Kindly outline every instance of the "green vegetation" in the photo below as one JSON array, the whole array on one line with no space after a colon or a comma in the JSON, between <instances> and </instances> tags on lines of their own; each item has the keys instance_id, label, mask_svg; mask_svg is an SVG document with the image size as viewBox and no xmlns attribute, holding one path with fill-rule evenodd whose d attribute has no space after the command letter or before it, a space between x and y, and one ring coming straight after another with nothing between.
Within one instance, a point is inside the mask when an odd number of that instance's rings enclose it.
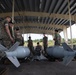
<instances>
[{"instance_id":1,"label":"green vegetation","mask_svg":"<svg viewBox=\"0 0 76 75\"><path fill-rule=\"evenodd\" d=\"M40 41L40 45L44 46L43 45L42 39L35 39L37 40L33 40L33 45L36 46L38 41L39 43ZM54 41L53 40L49 40L48 42L48 46L53 46L54 45ZM74 37L73 42L73 44L76 45L76 39ZM68 40L68 44L71 44L71 40L69 38ZM27 42L26 40L24 46L27 46L28 43ZM64 42L64 39L62 39L62 42Z\"/></svg>"}]
</instances>

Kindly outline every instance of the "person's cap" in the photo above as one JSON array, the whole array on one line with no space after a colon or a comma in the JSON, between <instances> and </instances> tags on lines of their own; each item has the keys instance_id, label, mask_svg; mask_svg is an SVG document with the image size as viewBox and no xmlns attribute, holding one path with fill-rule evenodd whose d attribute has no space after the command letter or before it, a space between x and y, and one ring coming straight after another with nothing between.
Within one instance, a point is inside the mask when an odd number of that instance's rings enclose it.
<instances>
[{"instance_id":1,"label":"person's cap","mask_svg":"<svg viewBox=\"0 0 76 75\"><path fill-rule=\"evenodd\" d=\"M58 32L57 28L56 30L55 28L55 32Z\"/></svg>"},{"instance_id":2,"label":"person's cap","mask_svg":"<svg viewBox=\"0 0 76 75\"><path fill-rule=\"evenodd\" d=\"M31 36L28 37L31 38Z\"/></svg>"},{"instance_id":3,"label":"person's cap","mask_svg":"<svg viewBox=\"0 0 76 75\"><path fill-rule=\"evenodd\" d=\"M39 44L39 42L36 43Z\"/></svg>"}]
</instances>

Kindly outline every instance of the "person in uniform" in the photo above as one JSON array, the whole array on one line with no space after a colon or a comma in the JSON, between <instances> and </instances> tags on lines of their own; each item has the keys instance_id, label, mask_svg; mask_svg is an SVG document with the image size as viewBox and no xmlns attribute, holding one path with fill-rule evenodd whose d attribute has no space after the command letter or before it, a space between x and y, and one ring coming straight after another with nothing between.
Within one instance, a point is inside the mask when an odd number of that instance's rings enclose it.
<instances>
[{"instance_id":1,"label":"person in uniform","mask_svg":"<svg viewBox=\"0 0 76 75\"><path fill-rule=\"evenodd\" d=\"M44 33L43 42L43 47L46 54L46 49L48 45L48 39L45 35Z\"/></svg>"},{"instance_id":2,"label":"person in uniform","mask_svg":"<svg viewBox=\"0 0 76 75\"><path fill-rule=\"evenodd\" d=\"M55 41L54 45L56 46L60 46L61 42L61 37L58 32L58 30L55 30L55 35L53 40Z\"/></svg>"},{"instance_id":3,"label":"person in uniform","mask_svg":"<svg viewBox=\"0 0 76 75\"><path fill-rule=\"evenodd\" d=\"M16 27L15 30L15 34L14 32L15 36L15 42L17 42L17 40L20 44L20 46L23 46L24 44L24 37L23 39L21 32L20 34L20 30L19 27Z\"/></svg>"},{"instance_id":4,"label":"person in uniform","mask_svg":"<svg viewBox=\"0 0 76 75\"><path fill-rule=\"evenodd\" d=\"M5 47L10 48L14 42L14 38L12 36L11 31L12 27L10 21L11 21L11 17L7 16L0 24L0 43L5 46Z\"/></svg>"},{"instance_id":5,"label":"person in uniform","mask_svg":"<svg viewBox=\"0 0 76 75\"><path fill-rule=\"evenodd\" d=\"M35 54L39 56L41 55L42 47L39 43L38 41L37 44L37 45L35 49Z\"/></svg>"},{"instance_id":6,"label":"person in uniform","mask_svg":"<svg viewBox=\"0 0 76 75\"><path fill-rule=\"evenodd\" d=\"M34 50L33 45L33 41L32 41L30 36L29 35L28 46L28 47L33 55L34 55Z\"/></svg>"}]
</instances>

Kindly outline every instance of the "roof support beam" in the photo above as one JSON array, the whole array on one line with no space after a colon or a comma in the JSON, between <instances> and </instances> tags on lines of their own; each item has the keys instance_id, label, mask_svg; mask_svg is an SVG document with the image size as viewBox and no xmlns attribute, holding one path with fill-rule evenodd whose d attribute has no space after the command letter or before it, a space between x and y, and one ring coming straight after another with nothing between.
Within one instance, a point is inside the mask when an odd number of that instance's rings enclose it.
<instances>
[{"instance_id":1,"label":"roof support beam","mask_svg":"<svg viewBox=\"0 0 76 75\"><path fill-rule=\"evenodd\" d=\"M38 27L36 28L40 27L51 28L63 29L65 27L69 27L67 26L61 25L49 24L37 23L30 23L26 22L28 23L18 23L14 25L17 26L21 26L22 27L26 26L33 27Z\"/></svg>"},{"instance_id":2,"label":"roof support beam","mask_svg":"<svg viewBox=\"0 0 76 75\"><path fill-rule=\"evenodd\" d=\"M19 14L22 16L36 16L37 17L38 16L39 17L61 18L61 19L66 19L66 20L69 20L69 15L66 14L54 14L54 13L53 14L45 13L45 12L29 12L29 11L24 11L23 13L22 11L16 12L14 13L15 16L19 16ZM0 17L4 17L8 15L8 16L11 16L12 14L11 12L7 12L7 13L0 13ZM73 21L76 21L76 15L71 15L71 17ZM18 14L18 13L20 13Z\"/></svg>"},{"instance_id":3,"label":"roof support beam","mask_svg":"<svg viewBox=\"0 0 76 75\"><path fill-rule=\"evenodd\" d=\"M23 35L23 30L25 34L28 33L33 33L42 34L40 33L44 34L43 33L47 34L51 34L51 35L55 33L51 30L38 29L32 28L21 28L20 31Z\"/></svg>"}]
</instances>

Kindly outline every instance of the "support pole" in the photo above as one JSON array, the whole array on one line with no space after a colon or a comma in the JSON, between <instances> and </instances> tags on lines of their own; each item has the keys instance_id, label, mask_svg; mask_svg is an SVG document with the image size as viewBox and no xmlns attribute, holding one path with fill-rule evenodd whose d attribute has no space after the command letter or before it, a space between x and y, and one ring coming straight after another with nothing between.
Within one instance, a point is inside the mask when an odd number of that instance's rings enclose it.
<instances>
[{"instance_id":1,"label":"support pole","mask_svg":"<svg viewBox=\"0 0 76 75\"><path fill-rule=\"evenodd\" d=\"M53 33L52 34L54 39L55 33L55 27L53 25Z\"/></svg>"},{"instance_id":2,"label":"support pole","mask_svg":"<svg viewBox=\"0 0 76 75\"><path fill-rule=\"evenodd\" d=\"M24 38L24 28L23 28L23 38ZM22 16L23 17L23 24L24 24L24 16ZM23 27L25 27L23 26Z\"/></svg>"},{"instance_id":3,"label":"support pole","mask_svg":"<svg viewBox=\"0 0 76 75\"><path fill-rule=\"evenodd\" d=\"M67 31L67 27L65 27L63 28L64 38L65 42L68 43L68 36Z\"/></svg>"},{"instance_id":4,"label":"support pole","mask_svg":"<svg viewBox=\"0 0 76 75\"><path fill-rule=\"evenodd\" d=\"M28 33L26 34L27 36L26 37L28 41Z\"/></svg>"},{"instance_id":5,"label":"support pole","mask_svg":"<svg viewBox=\"0 0 76 75\"><path fill-rule=\"evenodd\" d=\"M14 0L12 0L12 23L14 23ZM14 26L12 26L12 34L13 38L15 38L14 35Z\"/></svg>"},{"instance_id":6,"label":"support pole","mask_svg":"<svg viewBox=\"0 0 76 75\"><path fill-rule=\"evenodd\" d=\"M68 5L69 15L70 27L70 32L71 42L71 46L73 49L73 45L72 34L71 22L71 18L70 7L70 1L68 0Z\"/></svg>"},{"instance_id":7,"label":"support pole","mask_svg":"<svg viewBox=\"0 0 76 75\"><path fill-rule=\"evenodd\" d=\"M14 0L11 1L13 1L12 4L12 21L14 24Z\"/></svg>"}]
</instances>

